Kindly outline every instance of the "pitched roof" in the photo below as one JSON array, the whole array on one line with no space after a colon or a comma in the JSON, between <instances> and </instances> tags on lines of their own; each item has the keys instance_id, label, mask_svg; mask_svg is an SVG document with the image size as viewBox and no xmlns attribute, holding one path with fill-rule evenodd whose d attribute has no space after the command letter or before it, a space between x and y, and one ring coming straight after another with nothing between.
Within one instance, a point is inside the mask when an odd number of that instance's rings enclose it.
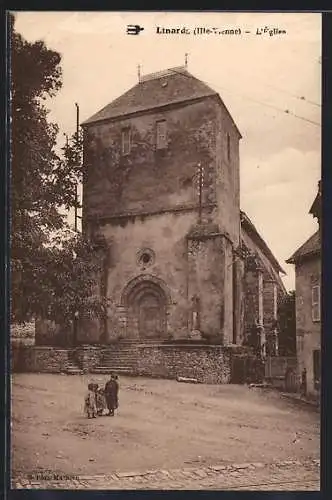
<instances>
[{"instance_id":1,"label":"pitched roof","mask_svg":"<svg viewBox=\"0 0 332 500\"><path fill-rule=\"evenodd\" d=\"M309 214L313 215L313 217L317 218L319 221L321 217L321 181L319 181L318 184L318 191L314 201L309 211Z\"/></svg>"},{"instance_id":2,"label":"pitched roof","mask_svg":"<svg viewBox=\"0 0 332 500\"><path fill-rule=\"evenodd\" d=\"M320 232L319 230L311 236L303 245L299 247L296 251L285 263L293 264L299 262L305 258L319 254L321 249L320 236Z\"/></svg>"},{"instance_id":3,"label":"pitched roof","mask_svg":"<svg viewBox=\"0 0 332 500\"><path fill-rule=\"evenodd\" d=\"M98 121L121 117L130 114L168 105L205 97L214 96L219 97L217 93L206 84L189 73L185 67L177 67L150 74L141 77L140 82L81 124L84 125L90 124Z\"/></svg>"},{"instance_id":4,"label":"pitched roof","mask_svg":"<svg viewBox=\"0 0 332 500\"><path fill-rule=\"evenodd\" d=\"M241 225L251 237L260 248L261 250L274 266L277 271L285 275L286 273L282 268L278 261L272 253L268 246L258 232L256 228L252 222L246 214L246 213L241 210L240 212L241 220Z\"/></svg>"}]
</instances>

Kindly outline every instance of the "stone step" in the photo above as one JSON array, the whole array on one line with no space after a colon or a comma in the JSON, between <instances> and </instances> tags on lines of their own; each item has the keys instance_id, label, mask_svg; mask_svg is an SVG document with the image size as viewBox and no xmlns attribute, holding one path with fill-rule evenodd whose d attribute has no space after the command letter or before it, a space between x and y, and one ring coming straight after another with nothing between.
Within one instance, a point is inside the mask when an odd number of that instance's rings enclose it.
<instances>
[{"instance_id":1,"label":"stone step","mask_svg":"<svg viewBox=\"0 0 332 500\"><path fill-rule=\"evenodd\" d=\"M64 371L64 373L71 375L80 375L84 372L77 367L75 368L66 368Z\"/></svg>"},{"instance_id":2,"label":"stone step","mask_svg":"<svg viewBox=\"0 0 332 500\"><path fill-rule=\"evenodd\" d=\"M114 356L138 356L138 352L134 352L132 351L128 352L118 351L114 351L112 352L105 352L101 353L103 357Z\"/></svg>"},{"instance_id":3,"label":"stone step","mask_svg":"<svg viewBox=\"0 0 332 500\"><path fill-rule=\"evenodd\" d=\"M120 363L127 362L134 362L139 358L135 357L117 357L113 356L115 357L103 357L101 358L101 362L122 362Z\"/></svg>"},{"instance_id":4,"label":"stone step","mask_svg":"<svg viewBox=\"0 0 332 500\"><path fill-rule=\"evenodd\" d=\"M97 365L97 367L108 368L116 370L116 369L121 368L132 369L136 367L137 365L137 363L133 364L123 363L111 363L107 364L101 363Z\"/></svg>"},{"instance_id":5,"label":"stone step","mask_svg":"<svg viewBox=\"0 0 332 500\"><path fill-rule=\"evenodd\" d=\"M128 350L129 351L117 350L111 351L111 350L109 351L104 351L100 354L103 355L111 355L116 356L125 355L138 355L138 351Z\"/></svg>"},{"instance_id":6,"label":"stone step","mask_svg":"<svg viewBox=\"0 0 332 500\"><path fill-rule=\"evenodd\" d=\"M115 359L111 359L107 360L103 359L98 364L98 366L129 366L136 365L137 363L137 359L129 360Z\"/></svg>"},{"instance_id":7,"label":"stone step","mask_svg":"<svg viewBox=\"0 0 332 500\"><path fill-rule=\"evenodd\" d=\"M97 365L97 367L117 369L118 368L129 368L129 369L133 367L135 365L124 363L115 363L107 364L101 363Z\"/></svg>"},{"instance_id":8,"label":"stone step","mask_svg":"<svg viewBox=\"0 0 332 500\"><path fill-rule=\"evenodd\" d=\"M133 374L134 370L130 367L117 367L119 368L114 367L96 366L98 367L94 367L91 371L91 373L102 374L108 374L112 373L121 374Z\"/></svg>"},{"instance_id":9,"label":"stone step","mask_svg":"<svg viewBox=\"0 0 332 500\"><path fill-rule=\"evenodd\" d=\"M67 374L75 375L82 374L83 372L74 362L70 361L68 361L65 366L64 372Z\"/></svg>"},{"instance_id":10,"label":"stone step","mask_svg":"<svg viewBox=\"0 0 332 500\"><path fill-rule=\"evenodd\" d=\"M116 355L112 356L110 355L108 356L102 356L101 359L136 359L139 357L137 356L114 356Z\"/></svg>"}]
</instances>

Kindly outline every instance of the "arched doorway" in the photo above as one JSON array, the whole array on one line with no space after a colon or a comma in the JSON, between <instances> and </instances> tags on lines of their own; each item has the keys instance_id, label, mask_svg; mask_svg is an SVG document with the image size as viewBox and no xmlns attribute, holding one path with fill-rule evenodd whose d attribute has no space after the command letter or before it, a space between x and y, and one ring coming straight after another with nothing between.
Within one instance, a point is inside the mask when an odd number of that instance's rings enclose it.
<instances>
[{"instance_id":1,"label":"arched doorway","mask_svg":"<svg viewBox=\"0 0 332 500\"><path fill-rule=\"evenodd\" d=\"M126 338L153 339L159 339L166 336L167 328L167 308L169 300L165 285L159 280L154 277L144 276L137 278L128 284L123 295L122 301L126 311Z\"/></svg>"}]
</instances>

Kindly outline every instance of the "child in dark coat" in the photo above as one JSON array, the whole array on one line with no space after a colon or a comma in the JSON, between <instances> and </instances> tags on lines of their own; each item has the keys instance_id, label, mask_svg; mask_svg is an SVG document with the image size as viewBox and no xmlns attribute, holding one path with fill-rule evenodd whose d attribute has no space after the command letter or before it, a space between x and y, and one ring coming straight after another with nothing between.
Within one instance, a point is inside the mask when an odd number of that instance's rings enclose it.
<instances>
[{"instance_id":1,"label":"child in dark coat","mask_svg":"<svg viewBox=\"0 0 332 500\"><path fill-rule=\"evenodd\" d=\"M118 408L118 394L119 386L118 382L117 377L116 375L112 374L108 382L106 383L105 388L105 396L107 407L109 412L108 415L110 416L114 416L114 410Z\"/></svg>"}]
</instances>

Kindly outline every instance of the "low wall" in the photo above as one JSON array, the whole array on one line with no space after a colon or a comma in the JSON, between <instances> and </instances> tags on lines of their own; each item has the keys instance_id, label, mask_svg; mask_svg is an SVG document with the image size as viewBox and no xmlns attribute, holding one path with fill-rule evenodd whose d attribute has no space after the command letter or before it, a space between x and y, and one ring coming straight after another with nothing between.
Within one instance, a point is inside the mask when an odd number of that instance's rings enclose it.
<instances>
[{"instance_id":1,"label":"low wall","mask_svg":"<svg viewBox=\"0 0 332 500\"><path fill-rule=\"evenodd\" d=\"M265 378L273 387L290 392L295 392L299 390L299 382L297 374L297 359L294 357L282 357L277 356L275 357L267 357L265 364Z\"/></svg>"},{"instance_id":2,"label":"low wall","mask_svg":"<svg viewBox=\"0 0 332 500\"><path fill-rule=\"evenodd\" d=\"M91 346L87 345L85 346L81 346L76 348L73 352L73 359L77 364L84 372L88 372L100 363L101 355L102 351L100 346Z\"/></svg>"},{"instance_id":3,"label":"low wall","mask_svg":"<svg viewBox=\"0 0 332 500\"><path fill-rule=\"evenodd\" d=\"M65 370L69 362L73 362L84 371L88 372L100 362L101 348L93 346L81 346L75 349L69 348L62 348L51 346L32 346L21 343L12 342L11 349L11 370L14 372L32 372L59 373Z\"/></svg>"},{"instance_id":4,"label":"low wall","mask_svg":"<svg viewBox=\"0 0 332 500\"><path fill-rule=\"evenodd\" d=\"M215 384L231 383L232 379L232 352L230 348L218 345L194 344L151 343L147 344L136 344L131 346L118 344L113 347L93 346L81 346L74 349L63 349L55 347L24 346L12 345L12 372L32 372L59 373L66 370L68 362L73 362L81 369L86 372L91 371L100 364L102 357L107 350L111 365L121 364L121 352L124 348L124 362L129 363L127 356L131 356L132 375L137 375L150 377L174 379L178 377L196 378L200 383Z\"/></svg>"},{"instance_id":5,"label":"low wall","mask_svg":"<svg viewBox=\"0 0 332 500\"><path fill-rule=\"evenodd\" d=\"M180 377L196 378L199 382L203 383L214 384L229 383L231 375L231 352L225 347L216 345L178 344L154 344L146 345L142 344L138 346L139 352L137 363L137 373L142 376L147 376L173 379Z\"/></svg>"},{"instance_id":6,"label":"low wall","mask_svg":"<svg viewBox=\"0 0 332 500\"><path fill-rule=\"evenodd\" d=\"M11 349L11 372L30 372L53 373L59 373L65 370L69 357L69 349L62 349L51 347L45 347L21 345L12 344Z\"/></svg>"}]
</instances>

